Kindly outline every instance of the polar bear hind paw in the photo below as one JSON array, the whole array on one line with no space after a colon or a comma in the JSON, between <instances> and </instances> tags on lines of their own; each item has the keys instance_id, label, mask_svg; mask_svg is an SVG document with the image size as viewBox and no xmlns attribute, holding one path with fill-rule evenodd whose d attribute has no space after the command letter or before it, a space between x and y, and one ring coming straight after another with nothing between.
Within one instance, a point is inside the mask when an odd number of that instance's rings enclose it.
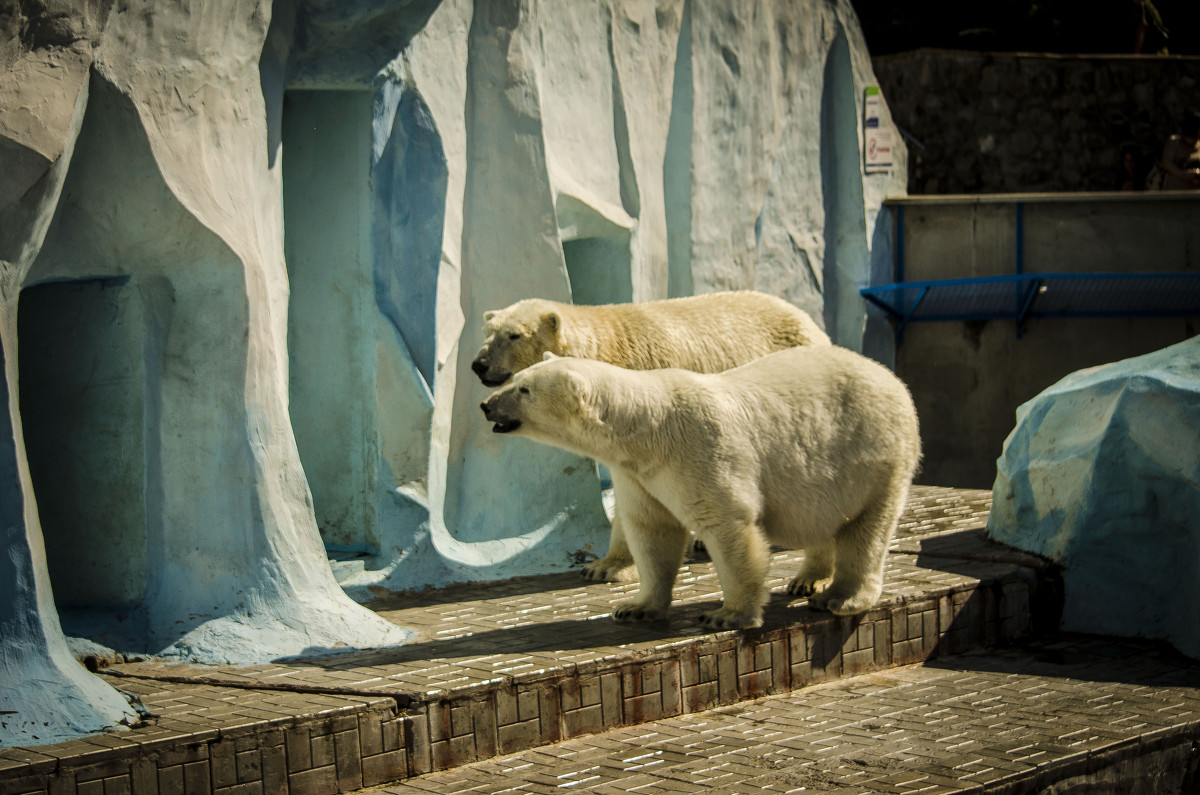
<instances>
[{"instance_id":1,"label":"polar bear hind paw","mask_svg":"<svg viewBox=\"0 0 1200 795\"><path fill-rule=\"evenodd\" d=\"M856 594L845 597L832 596L827 590L812 596L809 600L809 605L814 608L827 611L839 615L855 615L868 611L878 599L862 594Z\"/></svg>"},{"instance_id":2,"label":"polar bear hind paw","mask_svg":"<svg viewBox=\"0 0 1200 795\"><path fill-rule=\"evenodd\" d=\"M797 597L808 597L817 593L828 581L829 577L819 577L815 578L801 574L792 579L787 588L787 592L790 596Z\"/></svg>"},{"instance_id":3,"label":"polar bear hind paw","mask_svg":"<svg viewBox=\"0 0 1200 795\"><path fill-rule=\"evenodd\" d=\"M638 578L636 566L630 561L615 561L604 558L587 564L582 567L582 576L589 581L598 582L635 582Z\"/></svg>"},{"instance_id":4,"label":"polar bear hind paw","mask_svg":"<svg viewBox=\"0 0 1200 795\"><path fill-rule=\"evenodd\" d=\"M660 608L649 607L634 601L618 604L613 613L614 620L628 623L660 620L666 617L666 608Z\"/></svg>"},{"instance_id":5,"label":"polar bear hind paw","mask_svg":"<svg viewBox=\"0 0 1200 795\"><path fill-rule=\"evenodd\" d=\"M747 614L724 607L701 614L699 621L709 629L718 630L741 629L758 627L762 625L762 619L760 615Z\"/></svg>"}]
</instances>

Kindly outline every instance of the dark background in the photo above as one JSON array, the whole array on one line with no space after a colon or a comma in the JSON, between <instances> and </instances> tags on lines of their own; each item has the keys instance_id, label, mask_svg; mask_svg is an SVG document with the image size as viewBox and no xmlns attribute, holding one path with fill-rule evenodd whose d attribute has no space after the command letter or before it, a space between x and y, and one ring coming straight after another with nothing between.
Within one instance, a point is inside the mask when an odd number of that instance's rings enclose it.
<instances>
[{"instance_id":1,"label":"dark background","mask_svg":"<svg viewBox=\"0 0 1200 795\"><path fill-rule=\"evenodd\" d=\"M1145 14L1146 24L1139 52L1146 54L1200 55L1200 0L1152 0L1144 4L1135 0L992 0L852 0L872 57L921 48L942 48L980 51L1114 54L1138 52L1138 35ZM1154 24L1152 10L1157 10L1165 32Z\"/></svg>"}]
</instances>

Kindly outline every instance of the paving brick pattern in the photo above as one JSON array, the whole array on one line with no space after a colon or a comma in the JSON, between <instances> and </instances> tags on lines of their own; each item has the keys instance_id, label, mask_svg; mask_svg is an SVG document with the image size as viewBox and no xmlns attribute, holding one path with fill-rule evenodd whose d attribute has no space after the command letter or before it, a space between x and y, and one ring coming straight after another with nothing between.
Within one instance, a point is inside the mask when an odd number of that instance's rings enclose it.
<instances>
[{"instance_id":1,"label":"paving brick pattern","mask_svg":"<svg viewBox=\"0 0 1200 795\"><path fill-rule=\"evenodd\" d=\"M611 731L423 776L377 790L377 795L421 793L589 793L758 792L901 793L1030 792L1058 782L1064 792L1194 792L1200 735L1200 665L1152 645L1081 638L1068 639L981 654L970 653L829 683L694 714Z\"/></svg>"},{"instance_id":2,"label":"paving brick pattern","mask_svg":"<svg viewBox=\"0 0 1200 795\"><path fill-rule=\"evenodd\" d=\"M219 688L172 683L158 684L150 680L121 680L114 683L139 698L157 715L148 725L129 732L99 734L55 745L0 750L0 793L82 793L92 795L231 793L344 792L408 776L407 752L401 743L404 729L393 700Z\"/></svg>"},{"instance_id":3,"label":"paving brick pattern","mask_svg":"<svg viewBox=\"0 0 1200 795\"><path fill-rule=\"evenodd\" d=\"M114 685L140 699L151 716L142 727L51 746L0 750L0 795L34 793L105 795L177 793L276 793L324 795L406 778L610 729L690 714L841 677L915 663L935 656L1004 644L1029 635L1043 595L1055 591L1044 561L989 542L982 532L991 496L988 492L916 488L889 556L884 598L874 610L856 618L838 618L790 603L783 590L799 566L803 554L781 550L773 558L769 584L773 590L761 630L709 633L696 620L720 600L719 585L710 562L693 560L681 572L670 620L646 625L617 625L609 616L613 605L636 590L636 585L589 584L573 573L391 596L372 605L381 615L418 633L412 643L395 649L347 652L321 659L277 662L269 665L203 667L151 661L114 666L103 673Z\"/></svg>"}]
</instances>

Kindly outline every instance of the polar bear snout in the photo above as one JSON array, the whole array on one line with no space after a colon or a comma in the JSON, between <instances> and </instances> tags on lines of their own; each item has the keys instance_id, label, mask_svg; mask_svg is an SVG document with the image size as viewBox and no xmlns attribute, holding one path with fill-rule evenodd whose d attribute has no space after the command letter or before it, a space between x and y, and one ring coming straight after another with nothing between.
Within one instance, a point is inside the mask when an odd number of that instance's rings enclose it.
<instances>
[{"instance_id":1,"label":"polar bear snout","mask_svg":"<svg viewBox=\"0 0 1200 795\"><path fill-rule=\"evenodd\" d=\"M491 372L491 364L489 359L485 354L481 353L472 362L471 369L485 386L490 387L497 387L502 385L511 377L511 373L506 371Z\"/></svg>"},{"instance_id":2,"label":"polar bear snout","mask_svg":"<svg viewBox=\"0 0 1200 795\"><path fill-rule=\"evenodd\" d=\"M507 433L517 430L521 425L521 419L506 411L498 405L502 393L498 393L479 405L487 421L493 422L493 433Z\"/></svg>"}]
</instances>

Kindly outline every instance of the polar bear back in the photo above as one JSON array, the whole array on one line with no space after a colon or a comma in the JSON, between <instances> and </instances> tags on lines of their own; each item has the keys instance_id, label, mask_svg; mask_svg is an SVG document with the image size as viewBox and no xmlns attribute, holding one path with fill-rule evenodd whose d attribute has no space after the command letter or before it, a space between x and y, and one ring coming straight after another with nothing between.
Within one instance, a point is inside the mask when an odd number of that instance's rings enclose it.
<instances>
[{"instance_id":1,"label":"polar bear back","mask_svg":"<svg viewBox=\"0 0 1200 795\"><path fill-rule=\"evenodd\" d=\"M807 546L820 541L870 504L891 498L902 500L920 460L920 437L916 411L906 386L885 367L859 354L832 345L799 347L773 353L721 374L699 374L676 369L640 372L616 369L598 362L575 361L570 367L583 372L602 405L605 423L621 439L610 449L594 449L590 454L645 481L646 488L677 516L708 503L707 512L744 511L751 520L759 518L770 531L772 540L788 546Z\"/></svg>"},{"instance_id":2,"label":"polar bear back","mask_svg":"<svg viewBox=\"0 0 1200 795\"><path fill-rule=\"evenodd\" d=\"M776 543L792 546L810 546L876 501L904 499L920 460L920 435L916 409L905 385L881 364L841 347L797 348L773 354L726 373L717 381L728 405L738 406L725 430L725 448L761 466L756 480L746 479L743 488L757 488L748 498L757 503Z\"/></svg>"},{"instance_id":3,"label":"polar bear back","mask_svg":"<svg viewBox=\"0 0 1200 795\"><path fill-rule=\"evenodd\" d=\"M752 291L734 291L635 304L617 304L596 306L561 305L563 354L605 361L628 369L643 370L675 367L705 373L719 372L745 363L769 353L799 345L829 344L829 338L806 313L777 297Z\"/></svg>"},{"instance_id":4,"label":"polar bear back","mask_svg":"<svg viewBox=\"0 0 1200 795\"><path fill-rule=\"evenodd\" d=\"M717 383L741 420L726 427L727 445L762 463L758 484L767 526L786 531L778 541L802 546L811 542L811 528L841 524L883 493L908 487L921 459L918 417L909 391L901 380L880 364L845 349L831 346L827 348L798 348L771 355L727 373Z\"/></svg>"},{"instance_id":5,"label":"polar bear back","mask_svg":"<svg viewBox=\"0 0 1200 795\"><path fill-rule=\"evenodd\" d=\"M758 436L757 443L789 446L793 440L776 433L772 427L782 422L789 428L803 429L803 436L842 457L902 456L911 457L920 451L908 449L920 440L916 414L909 391L900 379L879 363L839 346L791 348L729 370L708 382L729 400L739 404L739 412L758 418L737 425L745 432ZM852 442L860 443L861 449L849 450L842 449Z\"/></svg>"}]
</instances>

